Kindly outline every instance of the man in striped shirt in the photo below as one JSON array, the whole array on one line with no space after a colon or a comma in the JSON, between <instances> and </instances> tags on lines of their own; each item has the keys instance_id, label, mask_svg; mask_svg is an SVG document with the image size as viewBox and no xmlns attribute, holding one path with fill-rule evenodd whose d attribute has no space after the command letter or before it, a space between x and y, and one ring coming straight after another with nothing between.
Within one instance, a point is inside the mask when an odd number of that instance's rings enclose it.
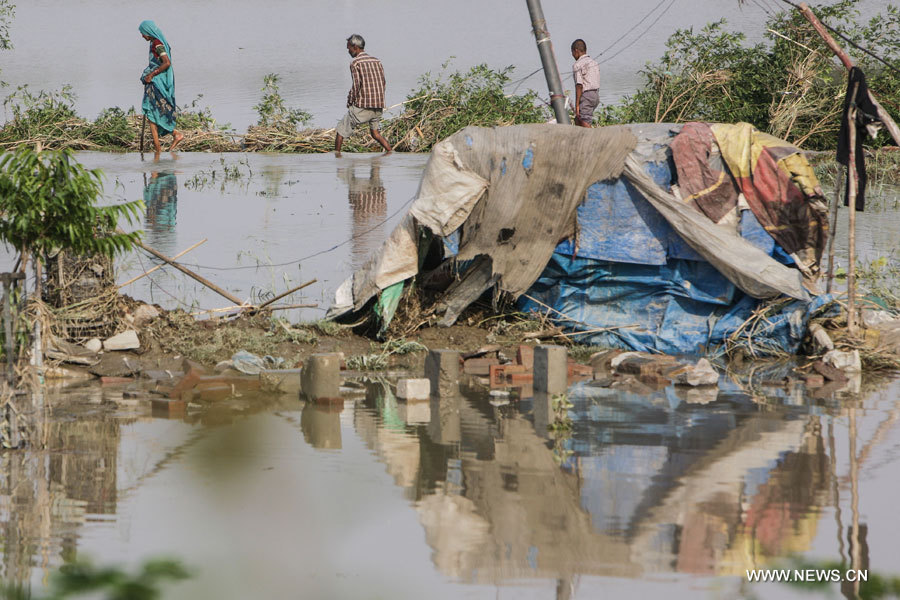
<instances>
[{"instance_id":1,"label":"man in striped shirt","mask_svg":"<svg viewBox=\"0 0 900 600\"><path fill-rule=\"evenodd\" d=\"M385 78L381 61L364 52L365 40L359 34L353 34L347 40L347 50L353 58L350 65L352 84L347 101L348 112L336 126L335 151L339 157L344 138L350 136L356 126L368 123L372 137L383 147L386 153L391 152L392 148L379 131L378 126L381 119L384 107Z\"/></svg>"}]
</instances>

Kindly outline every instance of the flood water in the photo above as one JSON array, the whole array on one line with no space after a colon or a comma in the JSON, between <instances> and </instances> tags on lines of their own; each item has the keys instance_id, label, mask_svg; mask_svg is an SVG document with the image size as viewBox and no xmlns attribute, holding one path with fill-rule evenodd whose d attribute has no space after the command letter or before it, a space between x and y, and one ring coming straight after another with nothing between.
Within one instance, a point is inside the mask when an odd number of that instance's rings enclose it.
<instances>
[{"instance_id":1,"label":"flood water","mask_svg":"<svg viewBox=\"0 0 900 600\"><path fill-rule=\"evenodd\" d=\"M80 114L93 118L105 107L139 105L142 91L138 78L146 63L147 47L136 30L143 19L155 19L171 43L178 104L184 105L202 95L199 106L210 106L215 117L241 131L254 122L264 74L279 73L285 102L314 114L314 124L332 128L343 112L350 83L345 40L354 31L366 37L368 51L384 61L387 80L386 105L403 102L422 74L440 72L442 64L453 56L452 69L465 69L483 62L496 69L515 65L514 80L541 67L525 2L498 0L458 0L450 4L412 0L362 1L264 0L258 3L235 0L158 0L150 6L115 0L27 0L18 4L10 33L15 49L0 54L0 77L14 86L28 84L34 91L72 84ZM762 38L766 12L776 10L777 0L739 3L735 0L637 0L617 5L615 11L590 0L543 3L565 87L572 90L570 43L584 37L593 56L604 50L602 101L610 104L640 84L639 68L663 54L665 39L678 28L697 27L726 16L733 30L746 32L751 39ZM547 98L546 85L540 73L523 82L520 92L532 87Z\"/></svg>"},{"instance_id":2,"label":"flood water","mask_svg":"<svg viewBox=\"0 0 900 600\"><path fill-rule=\"evenodd\" d=\"M140 160L139 155L82 152L77 158L88 167L102 169L106 176L107 201L144 199L146 212L134 227L145 230L144 243L171 257L205 238L209 240L178 260L242 300L258 302L315 278L318 282L285 300L286 304L319 304L319 309L306 309L290 316L307 320L321 317L332 301L334 289L376 250L405 213L416 192L427 154L397 154L385 157L375 154L316 155L179 153L176 159L167 154L157 162ZM172 268L156 272L122 289L123 293L171 309L180 308L194 313L231 306L231 302ZM122 284L161 261L133 253L121 261L117 275Z\"/></svg>"},{"instance_id":3,"label":"flood water","mask_svg":"<svg viewBox=\"0 0 900 600\"><path fill-rule=\"evenodd\" d=\"M867 382L860 391L807 390L757 378L755 384L724 383L720 391L624 390L577 384L568 390L574 427L567 436L548 433L552 401L539 395L501 406L485 394L467 390L460 396L415 403L396 401L388 384L376 380L356 382L356 393L335 404L306 404L294 397L257 397L243 406L173 419L152 417L146 400L122 400L122 386L96 386L48 394L54 409L44 424L48 450L0 454L0 522L5 542L1 557L3 579L40 589L48 574L65 560L90 558L100 564L136 565L150 557L178 558L194 574L189 581L166 587L165 598L644 598L807 598L806 592L778 583L747 583L744 570L784 566L791 558L812 566L841 561L873 573L897 575L896 481L900 478L900 384Z\"/></svg>"}]
</instances>

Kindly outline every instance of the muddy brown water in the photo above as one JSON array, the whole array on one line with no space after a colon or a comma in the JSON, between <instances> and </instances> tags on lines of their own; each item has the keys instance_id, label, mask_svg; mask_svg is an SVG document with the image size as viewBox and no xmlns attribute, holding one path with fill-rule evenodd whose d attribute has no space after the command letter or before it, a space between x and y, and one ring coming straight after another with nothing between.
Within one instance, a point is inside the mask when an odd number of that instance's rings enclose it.
<instances>
[{"instance_id":1,"label":"muddy brown water","mask_svg":"<svg viewBox=\"0 0 900 600\"><path fill-rule=\"evenodd\" d=\"M569 389L571 432L557 437L547 431L553 400L514 389L511 402L466 388L460 397L420 402L398 401L382 380L357 381L341 402L317 406L290 396L253 398L240 405L173 418L154 417L146 397L124 399L122 385L49 390L45 398L54 408L42 423L47 449L0 453L0 526L5 540L0 565L5 582L22 582L37 594L53 569L73 557L132 567L153 556L175 557L192 570L191 580L165 587L165 598L631 598L661 595L676 598L806 598L805 592L779 584L747 584L745 570L785 565L791 557L814 564L840 560L880 573L897 574L896 482L900 476L900 382L855 382L841 391L780 385L777 373L756 372L752 383L724 381L720 390L612 389L578 383Z\"/></svg>"}]
</instances>

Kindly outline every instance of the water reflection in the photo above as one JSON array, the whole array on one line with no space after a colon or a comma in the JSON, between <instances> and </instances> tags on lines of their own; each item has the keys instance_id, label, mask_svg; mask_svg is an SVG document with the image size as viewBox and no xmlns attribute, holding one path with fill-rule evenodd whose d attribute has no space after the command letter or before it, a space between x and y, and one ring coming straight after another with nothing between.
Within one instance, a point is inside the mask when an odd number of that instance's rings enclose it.
<instances>
[{"instance_id":1,"label":"water reflection","mask_svg":"<svg viewBox=\"0 0 900 600\"><path fill-rule=\"evenodd\" d=\"M381 158L373 158L368 161L369 169L368 177L357 177L355 165L338 168L338 178L348 185L348 201L352 211L351 230L351 262L354 269L361 267L372 252L380 247L386 236L383 223L387 216L387 201L386 190L381 178Z\"/></svg>"},{"instance_id":2,"label":"water reflection","mask_svg":"<svg viewBox=\"0 0 900 600\"><path fill-rule=\"evenodd\" d=\"M383 485L399 488L407 503L376 505L370 518L377 519L381 510L415 511L417 538L424 537L437 572L458 582L495 585L536 579L553 582L557 598L577 597L582 576L634 578L670 573L743 578L745 569L770 568L791 555L837 557L855 568L869 568L874 523L887 523L861 509L860 479L892 481L897 469L884 469L900 441L892 429L900 420L897 401L891 390L862 399L849 395L813 399L794 388L728 386L699 395L672 388L638 390L579 384L569 390L571 429L547 429L561 414L553 398L541 393L506 405L478 390L464 388L462 395L415 402L398 400L385 380L361 381L366 397L358 402L300 403L295 396L240 399L240 406L226 403L168 421L118 414L110 408L115 392L95 387L67 397L67 404L41 425L46 448L0 454L0 526L3 532L2 579L9 582L37 582L32 570L53 568L79 554L85 539L112 545L142 519L151 519L142 504L173 493L163 481L155 494L143 486L153 478L181 482L172 498L185 508L186 523L196 518L234 532L257 527L306 531L313 523L291 520L301 505L313 520L323 519L312 498L346 496L347 481L372 479L371 454L381 462L390 478ZM220 512L219 499L243 506L244 487L282 498L287 512L256 515L261 506L249 505L247 513ZM254 550L265 564L297 550L263 541ZM341 512L323 521L322 530L346 528ZM383 545L386 551L411 543L408 531ZM291 495L291 482L320 495ZM858 589L847 583L841 589L847 599L858 596ZM133 429L139 424L155 423L136 439ZM161 533L179 543L178 526ZM289 440L314 450L302 456ZM162 443L161 431L182 432ZM364 512L366 499L346 505ZM170 506L159 506L166 527ZM298 540L300 550L319 542ZM119 529L117 511L126 515Z\"/></svg>"},{"instance_id":3,"label":"water reflection","mask_svg":"<svg viewBox=\"0 0 900 600\"><path fill-rule=\"evenodd\" d=\"M743 576L745 569L762 568L777 559L809 551L818 529L822 508L837 503L832 494L834 475L823 429L824 411L804 407L763 411L753 402L677 392L674 388L641 394L581 385L569 391L575 428L559 443L546 427L554 418L551 398L540 394L517 407L492 405L486 397L470 395L416 403L397 402L387 385L369 384L364 410L355 411L354 428L414 502L437 568L447 576L470 582L495 584L525 578L556 579L558 597L569 597L580 574L628 577L667 572ZM403 414L428 415L427 422L401 419Z\"/></svg>"},{"instance_id":4,"label":"water reflection","mask_svg":"<svg viewBox=\"0 0 900 600\"><path fill-rule=\"evenodd\" d=\"M149 179L144 175L143 199L146 207L145 228L148 244L164 251L171 251L175 237L177 209L178 180L173 171L151 172Z\"/></svg>"},{"instance_id":5,"label":"water reflection","mask_svg":"<svg viewBox=\"0 0 900 600\"><path fill-rule=\"evenodd\" d=\"M28 588L32 568L39 567L45 570L58 565L60 560L75 558L82 529L89 520L98 521L114 515L117 509L117 459L120 440L120 426L128 420L94 417L55 423L42 421L33 423L33 439L42 440L46 447L10 452L0 452L0 526L3 541L1 581L24 589ZM102 401L99 388L91 394L90 402Z\"/></svg>"}]
</instances>

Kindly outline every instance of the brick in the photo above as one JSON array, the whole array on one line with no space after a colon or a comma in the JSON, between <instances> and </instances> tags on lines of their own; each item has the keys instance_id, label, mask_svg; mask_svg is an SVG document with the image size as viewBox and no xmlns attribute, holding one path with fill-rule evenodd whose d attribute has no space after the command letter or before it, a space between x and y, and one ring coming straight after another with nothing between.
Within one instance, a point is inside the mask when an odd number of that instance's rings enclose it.
<instances>
[{"instance_id":1,"label":"brick","mask_svg":"<svg viewBox=\"0 0 900 600\"><path fill-rule=\"evenodd\" d=\"M214 402L224 400L229 398L233 395L234 389L232 386L224 384L202 383L197 386L196 391L198 392L199 400L205 402Z\"/></svg>"},{"instance_id":2,"label":"brick","mask_svg":"<svg viewBox=\"0 0 900 600\"><path fill-rule=\"evenodd\" d=\"M812 366L815 371L824 377L824 379L841 383L848 381L847 377L842 370L827 364L820 360L815 362Z\"/></svg>"},{"instance_id":3,"label":"brick","mask_svg":"<svg viewBox=\"0 0 900 600\"><path fill-rule=\"evenodd\" d=\"M151 401L151 414L153 417L166 418L179 418L184 415L186 408L186 401L160 398L153 398Z\"/></svg>"},{"instance_id":4,"label":"brick","mask_svg":"<svg viewBox=\"0 0 900 600\"><path fill-rule=\"evenodd\" d=\"M524 374L526 370L524 366L511 364L499 365L491 365L489 374L490 384L493 387L506 385L511 375L516 374Z\"/></svg>"},{"instance_id":5,"label":"brick","mask_svg":"<svg viewBox=\"0 0 900 600\"><path fill-rule=\"evenodd\" d=\"M524 366L527 370L532 370L534 366L534 346L523 344L518 346L516 353L516 362L520 365Z\"/></svg>"},{"instance_id":6,"label":"brick","mask_svg":"<svg viewBox=\"0 0 900 600\"><path fill-rule=\"evenodd\" d=\"M472 375L489 375L490 371L490 366L500 364L499 359L494 357L489 358L485 357L481 358L471 358L464 361L464 373Z\"/></svg>"},{"instance_id":7,"label":"brick","mask_svg":"<svg viewBox=\"0 0 900 600\"><path fill-rule=\"evenodd\" d=\"M822 375L816 374L806 374L803 379L808 387L822 387L825 383L825 379Z\"/></svg>"}]
</instances>

